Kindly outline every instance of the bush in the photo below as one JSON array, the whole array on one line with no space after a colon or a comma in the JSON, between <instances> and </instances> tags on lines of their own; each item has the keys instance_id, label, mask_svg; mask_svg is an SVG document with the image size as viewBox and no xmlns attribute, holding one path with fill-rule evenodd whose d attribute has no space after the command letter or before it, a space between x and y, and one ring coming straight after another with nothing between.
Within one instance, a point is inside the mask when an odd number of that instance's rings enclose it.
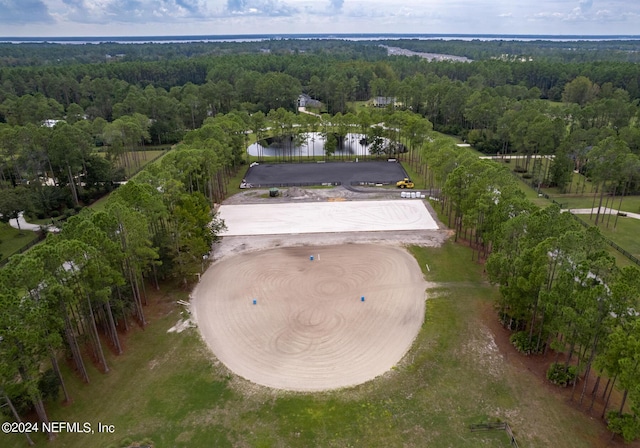
<instances>
[{"instance_id":1,"label":"bush","mask_svg":"<svg viewBox=\"0 0 640 448\"><path fill-rule=\"evenodd\" d=\"M60 212L57 210L53 210L50 215L52 218L56 218L60 216Z\"/></svg>"},{"instance_id":2,"label":"bush","mask_svg":"<svg viewBox=\"0 0 640 448\"><path fill-rule=\"evenodd\" d=\"M27 393L23 390L19 390L12 388L7 388L5 391L8 396L18 415L22 416L26 415L33 410L33 404ZM6 418L13 420L14 417L11 410L8 406L3 406L5 407L0 408L0 415L2 415Z\"/></svg>"},{"instance_id":3,"label":"bush","mask_svg":"<svg viewBox=\"0 0 640 448\"><path fill-rule=\"evenodd\" d=\"M529 343L529 333L526 331L521 331L515 333L511 335L510 340L514 347L521 353L528 355L534 353L541 353L544 347L544 344L538 344L539 339L537 335L534 335Z\"/></svg>"},{"instance_id":4,"label":"bush","mask_svg":"<svg viewBox=\"0 0 640 448\"><path fill-rule=\"evenodd\" d=\"M60 382L58 377L52 368L44 372L38 383L38 388L42 394L42 398L46 400L57 401L60 393Z\"/></svg>"},{"instance_id":5,"label":"bush","mask_svg":"<svg viewBox=\"0 0 640 448\"><path fill-rule=\"evenodd\" d=\"M65 218L68 218L76 214L75 210L72 208L67 208L69 209L65 209L62 213Z\"/></svg>"},{"instance_id":6,"label":"bush","mask_svg":"<svg viewBox=\"0 0 640 448\"><path fill-rule=\"evenodd\" d=\"M621 414L617 411L611 411L607 413L606 419L609 430L613 433L622 436L627 443L636 440L640 435L640 423L634 415L630 414Z\"/></svg>"},{"instance_id":7,"label":"bush","mask_svg":"<svg viewBox=\"0 0 640 448\"><path fill-rule=\"evenodd\" d=\"M547 378L550 382L554 384L562 387L566 387L570 385L573 385L577 378L577 367L572 365L565 369L564 364L560 363L552 363L547 372Z\"/></svg>"},{"instance_id":8,"label":"bush","mask_svg":"<svg viewBox=\"0 0 640 448\"><path fill-rule=\"evenodd\" d=\"M21 383L16 383L8 385L5 389L5 392L10 399L18 414L24 417L33 411L33 403L31 398ZM49 369L42 374L38 382L38 389L43 400L48 400L55 401L59 398L60 386L59 380L53 369ZM14 417L8 405L0 408L0 414L12 420Z\"/></svg>"}]
</instances>

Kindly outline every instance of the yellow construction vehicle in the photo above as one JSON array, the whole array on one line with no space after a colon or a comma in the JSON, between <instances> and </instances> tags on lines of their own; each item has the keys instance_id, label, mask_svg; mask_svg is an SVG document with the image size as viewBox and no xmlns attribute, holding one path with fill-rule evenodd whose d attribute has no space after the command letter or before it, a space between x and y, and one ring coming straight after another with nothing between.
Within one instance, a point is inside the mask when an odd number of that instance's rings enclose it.
<instances>
[{"instance_id":1,"label":"yellow construction vehicle","mask_svg":"<svg viewBox=\"0 0 640 448\"><path fill-rule=\"evenodd\" d=\"M397 182L396 185L399 188L405 189L403 188L413 189L414 187L414 182L412 181L408 178L404 178L403 180Z\"/></svg>"}]
</instances>

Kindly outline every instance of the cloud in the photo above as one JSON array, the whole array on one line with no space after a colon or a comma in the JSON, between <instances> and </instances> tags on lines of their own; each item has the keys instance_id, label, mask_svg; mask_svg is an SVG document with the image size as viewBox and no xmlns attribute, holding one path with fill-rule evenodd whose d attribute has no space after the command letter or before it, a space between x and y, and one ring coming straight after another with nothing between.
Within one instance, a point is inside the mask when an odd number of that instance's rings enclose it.
<instances>
[{"instance_id":1,"label":"cloud","mask_svg":"<svg viewBox=\"0 0 640 448\"><path fill-rule=\"evenodd\" d=\"M0 23L11 24L42 23L51 23L54 21L47 7L42 0L0 0Z\"/></svg>"},{"instance_id":2,"label":"cloud","mask_svg":"<svg viewBox=\"0 0 640 448\"><path fill-rule=\"evenodd\" d=\"M297 8L279 0L227 0L227 10L231 15L237 15L272 16L270 17L291 16L296 14L300 11Z\"/></svg>"},{"instance_id":3,"label":"cloud","mask_svg":"<svg viewBox=\"0 0 640 448\"><path fill-rule=\"evenodd\" d=\"M510 33L567 34L637 34L637 25L640 21L640 0L523 0L516 9L512 0L404 0L400 3L396 0L0 0L0 34L27 35L107 35L216 34L292 33L391 32L395 33L426 32Z\"/></svg>"},{"instance_id":4,"label":"cloud","mask_svg":"<svg viewBox=\"0 0 640 448\"><path fill-rule=\"evenodd\" d=\"M67 8L61 15L65 18L76 22L91 23L132 22L144 23L203 18L207 16L206 9L202 0L68 0L62 0Z\"/></svg>"},{"instance_id":5,"label":"cloud","mask_svg":"<svg viewBox=\"0 0 640 448\"><path fill-rule=\"evenodd\" d=\"M175 4L179 7L193 14L194 15L198 15L202 13L204 9L202 3L197 0L175 0Z\"/></svg>"},{"instance_id":6,"label":"cloud","mask_svg":"<svg viewBox=\"0 0 640 448\"><path fill-rule=\"evenodd\" d=\"M303 16L305 15L309 17L331 17L336 18L344 13L343 7L344 7L345 0L328 0L328 2L324 3L303 0L303 1L298 2L300 6L296 9L295 13Z\"/></svg>"},{"instance_id":7,"label":"cloud","mask_svg":"<svg viewBox=\"0 0 640 448\"><path fill-rule=\"evenodd\" d=\"M563 19L566 15L558 12L540 12L542 13L537 13L533 15L533 18L538 19L544 19L542 20L549 19Z\"/></svg>"},{"instance_id":8,"label":"cloud","mask_svg":"<svg viewBox=\"0 0 640 448\"><path fill-rule=\"evenodd\" d=\"M575 21L577 22L590 20L592 17L589 12L593 4L593 0L580 0L578 6L573 9L562 19L568 21Z\"/></svg>"},{"instance_id":9,"label":"cloud","mask_svg":"<svg viewBox=\"0 0 640 448\"><path fill-rule=\"evenodd\" d=\"M598 10L595 14L596 19L605 21L609 21L613 20L617 18L619 19L623 19L625 17L622 15L614 14L612 11L608 10Z\"/></svg>"},{"instance_id":10,"label":"cloud","mask_svg":"<svg viewBox=\"0 0 640 448\"><path fill-rule=\"evenodd\" d=\"M331 0L329 1L330 5L330 9L334 11L341 11L344 4L344 0Z\"/></svg>"},{"instance_id":11,"label":"cloud","mask_svg":"<svg viewBox=\"0 0 640 448\"><path fill-rule=\"evenodd\" d=\"M580 7L576 7L569 13L565 15L562 19L568 21L583 21L587 20L587 18L583 12Z\"/></svg>"},{"instance_id":12,"label":"cloud","mask_svg":"<svg viewBox=\"0 0 640 448\"><path fill-rule=\"evenodd\" d=\"M593 4L593 0L580 0L579 3L579 7L582 12L586 12L586 11L590 10Z\"/></svg>"},{"instance_id":13,"label":"cloud","mask_svg":"<svg viewBox=\"0 0 640 448\"><path fill-rule=\"evenodd\" d=\"M625 12L621 13L617 11L615 12L607 9L603 9L595 12L594 16L594 20L598 22L605 23L622 23L620 22L637 23L640 19L640 13L632 12Z\"/></svg>"}]
</instances>

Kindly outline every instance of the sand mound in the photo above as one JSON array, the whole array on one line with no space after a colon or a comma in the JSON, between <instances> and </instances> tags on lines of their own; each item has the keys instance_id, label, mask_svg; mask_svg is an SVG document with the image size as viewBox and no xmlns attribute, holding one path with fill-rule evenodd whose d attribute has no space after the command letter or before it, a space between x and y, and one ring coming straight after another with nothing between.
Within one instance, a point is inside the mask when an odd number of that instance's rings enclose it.
<instances>
[{"instance_id":1,"label":"sand mound","mask_svg":"<svg viewBox=\"0 0 640 448\"><path fill-rule=\"evenodd\" d=\"M282 193L283 197L298 198L306 198L310 197L310 193L306 190L294 186L289 188L283 192Z\"/></svg>"}]
</instances>

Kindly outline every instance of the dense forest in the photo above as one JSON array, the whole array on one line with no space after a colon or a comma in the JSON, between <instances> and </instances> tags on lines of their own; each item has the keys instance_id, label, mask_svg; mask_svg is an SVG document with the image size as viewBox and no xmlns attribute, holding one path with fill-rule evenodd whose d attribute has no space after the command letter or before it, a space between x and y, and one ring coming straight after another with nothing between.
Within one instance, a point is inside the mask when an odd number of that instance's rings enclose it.
<instances>
[{"instance_id":1,"label":"dense forest","mask_svg":"<svg viewBox=\"0 0 640 448\"><path fill-rule=\"evenodd\" d=\"M592 413L597 398L605 403L599 417L605 419L611 431L629 441L636 439L640 434L638 422L638 371L640 355L637 344L640 322L636 311L640 305L640 270L636 267L618 268L597 226L585 227L569 213L562 213L558 204L541 209L525 198L517 180L506 166L460 151L447 139L435 139L428 150L421 151L415 163L434 186L441 187L440 208L456 232L455 239L463 239L477 251L476 260L486 260L485 266L490 281L499 286L501 297L496 306L499 317L504 326L512 331L511 342L523 355L533 355L555 351L555 361L548 368L547 379L555 385L571 389L570 399L587 412ZM638 160L614 156L612 139L607 139L593 150L612 163L633 162L638 176ZM624 392L620 407L611 408L609 402L615 385ZM587 380L590 374L596 377L595 384Z\"/></svg>"},{"instance_id":2,"label":"dense forest","mask_svg":"<svg viewBox=\"0 0 640 448\"><path fill-rule=\"evenodd\" d=\"M356 129L374 142L372 156L398 155L424 178L424 183L442 192L441 205L458 237L470 241L487 264L490 279L501 288L500 318L515 332L514 344L527 354L551 349L568 353L566 362L551 367L552 381L571 385L582 403L588 391L577 389L575 378L594 369L608 378L605 393L618 381L632 405L630 415L621 408L609 417L611 430L630 439L636 438L637 375L640 353L632 344L640 321L633 312L640 298L637 269L618 269L604 250L598 231L583 229L556 208L539 210L524 197L507 167L466 155L433 131L456 135L487 153L525 155L515 166L536 184L569 188L573 170L586 174L605 196L621 197L640 190L640 67L633 42L516 42L275 40L239 43L57 45L53 44L0 44L0 212L5 222L23 212L38 218L68 217L60 232L24 254L13 256L0 273L1 390L23 412L31 407L46 421L45 399L65 383L56 365L61 355L73 361L78 375L88 382L85 355L107 372L103 343L117 353L122 350L118 335L134 324L144 326L145 288L170 277L184 283L200 269L222 225L211 210L226 196L229 179L248 161L245 150L249 137L297 141L309 132L322 132L327 140L327 158L349 131ZM150 145L177 144L167 155L111 194L101 212L83 208L125 179L127 165ZM380 43L422 52L437 52L469 56L474 62L429 61L420 57L390 56ZM316 115L298 114L298 98L303 93L320 102ZM379 97L388 99L386 108L362 107Z\"/></svg>"},{"instance_id":3,"label":"dense forest","mask_svg":"<svg viewBox=\"0 0 640 448\"><path fill-rule=\"evenodd\" d=\"M418 52L457 55L476 60L484 60L500 58L533 58L550 62L593 62L597 61L624 62L639 62L638 40L581 40L557 41L534 39L529 41L502 39L418 39L395 39L390 36L381 36L379 40L320 39L310 36L306 38L259 39L242 41L188 42L168 42L123 44L116 42L79 42L70 44L25 42L14 44L0 42L0 67L59 65L100 63L112 60L133 61L163 61L204 56L217 56L242 53L247 54L268 52L274 54L329 53L335 55L350 55L358 57L378 58L386 56L386 52L380 45L399 47Z\"/></svg>"},{"instance_id":4,"label":"dense forest","mask_svg":"<svg viewBox=\"0 0 640 448\"><path fill-rule=\"evenodd\" d=\"M34 179L45 171L60 173L70 167L72 177L82 171L87 177L101 162L86 163L91 154L70 157L60 147L71 144L75 153L98 146L115 155L127 148L179 142L188 130L198 129L206 118L235 111L248 115L282 108L295 113L299 93L306 93L323 104L323 113L345 115L356 112L353 103L377 97L393 98L399 108L427 117L437 131L458 135L485 152L558 153L558 160L574 160L577 169L586 169L585 150L610 135L622 139L634 154L640 149L640 134L635 123L640 95L640 65L627 62L554 62L546 58L518 61L491 59L469 63L431 62L417 57L389 56L376 42L311 41L271 41L259 43L240 43L233 53L215 56L184 56L155 61L118 59L96 63L0 68L0 147L4 153L0 176L16 185L16 179ZM123 52L145 51L159 56L166 53L165 44L121 45ZM552 182L562 185L568 172L558 162ZM44 120L64 120L68 127L41 129ZM27 44L21 50L47 48L47 44ZM263 51L265 45L277 45L278 51ZM298 45L310 45L314 51L299 51ZM411 46L416 42L398 41L393 44ZM608 48L611 42L590 43ZM56 151L69 160L57 161ZM233 44L220 44L232 53ZM80 50L75 46L67 46L72 54ZM99 176L106 181L105 166Z\"/></svg>"}]
</instances>

